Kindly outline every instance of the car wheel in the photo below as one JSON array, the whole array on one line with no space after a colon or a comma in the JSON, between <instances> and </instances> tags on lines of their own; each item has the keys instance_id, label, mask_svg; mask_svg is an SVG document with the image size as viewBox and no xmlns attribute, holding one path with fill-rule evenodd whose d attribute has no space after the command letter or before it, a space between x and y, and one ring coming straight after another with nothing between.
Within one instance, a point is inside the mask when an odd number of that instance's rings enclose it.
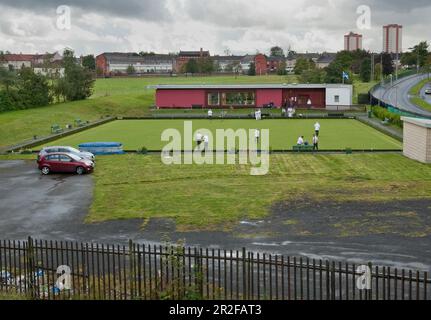
<instances>
[{"instance_id":1,"label":"car wheel","mask_svg":"<svg viewBox=\"0 0 431 320\"><path fill-rule=\"evenodd\" d=\"M50 173L50 168L45 166L41 169L42 174L47 175Z\"/></svg>"},{"instance_id":2,"label":"car wheel","mask_svg":"<svg viewBox=\"0 0 431 320\"><path fill-rule=\"evenodd\" d=\"M85 170L83 167L78 167L76 168L76 172L79 176L80 175L84 174Z\"/></svg>"}]
</instances>

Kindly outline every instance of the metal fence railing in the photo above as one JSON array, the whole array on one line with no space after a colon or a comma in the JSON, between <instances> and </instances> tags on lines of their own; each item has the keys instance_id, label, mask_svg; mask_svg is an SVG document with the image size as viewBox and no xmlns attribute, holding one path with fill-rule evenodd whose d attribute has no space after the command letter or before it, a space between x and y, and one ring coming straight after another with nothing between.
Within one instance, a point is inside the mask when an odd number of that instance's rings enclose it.
<instances>
[{"instance_id":1,"label":"metal fence railing","mask_svg":"<svg viewBox=\"0 0 431 320\"><path fill-rule=\"evenodd\" d=\"M387 267L373 266L369 264L361 266L355 264L250 252L245 249L239 250L229 250L194 248L179 246L162 246L137 244L130 241L127 246L80 243L74 242L40 241L29 238L28 241L0 241L0 292L24 294L34 299L50 300L63 299L101 299L118 300L141 299L177 299L274 300L428 300L431 294L428 273Z\"/></svg>"}]
</instances>

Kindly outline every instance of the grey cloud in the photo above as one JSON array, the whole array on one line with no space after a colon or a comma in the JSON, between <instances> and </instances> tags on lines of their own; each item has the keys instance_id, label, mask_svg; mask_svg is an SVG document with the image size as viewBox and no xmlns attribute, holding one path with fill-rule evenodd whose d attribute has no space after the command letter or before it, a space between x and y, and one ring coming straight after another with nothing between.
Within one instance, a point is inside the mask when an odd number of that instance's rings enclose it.
<instances>
[{"instance_id":1,"label":"grey cloud","mask_svg":"<svg viewBox=\"0 0 431 320\"><path fill-rule=\"evenodd\" d=\"M97 0L76 0L72 1L62 0L42 0L38 1L26 0L0 0L0 4L12 8L22 9L28 11L42 13L47 11L51 11L55 12L56 8L61 5L67 5L73 8L77 8L86 12L99 13L111 15L156 21L169 19L169 13L166 9L166 0Z\"/></svg>"}]
</instances>

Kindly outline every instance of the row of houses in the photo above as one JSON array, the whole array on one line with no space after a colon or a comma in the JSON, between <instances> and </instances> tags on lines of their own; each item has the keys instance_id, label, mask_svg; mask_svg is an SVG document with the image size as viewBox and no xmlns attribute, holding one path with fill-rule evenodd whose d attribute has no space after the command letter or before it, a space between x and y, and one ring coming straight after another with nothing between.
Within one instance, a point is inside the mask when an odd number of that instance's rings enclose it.
<instances>
[{"instance_id":1,"label":"row of houses","mask_svg":"<svg viewBox=\"0 0 431 320\"><path fill-rule=\"evenodd\" d=\"M141 55L136 53L109 52L100 54L96 58L96 67L99 75L104 77L119 75L124 75L132 73L137 74L165 74L182 73L186 64L192 59L210 59L214 64L214 71L220 73L248 73L252 63L255 64L256 75L264 75L277 72L280 68L284 67L288 73L293 73L298 58L303 58L311 60L315 62L318 68L326 68L334 59L336 54L330 53L325 53L321 54L315 53L292 54L287 57L279 57L267 56L262 54L248 55L227 55L223 56L219 55L211 56L209 51L205 51L202 49L198 51L181 51L177 54L145 54ZM5 54L0 57L0 65L9 69L20 69L23 67L30 67L37 73L49 76L55 76L62 77L64 74L64 68L62 64L62 56L57 52L53 53L39 54Z\"/></svg>"},{"instance_id":2,"label":"row of houses","mask_svg":"<svg viewBox=\"0 0 431 320\"><path fill-rule=\"evenodd\" d=\"M335 58L336 53L314 53L294 54L287 57L279 57L267 56L262 54L248 55L231 55L223 56L219 55L211 56L209 51L205 51L202 49L198 51L181 51L177 54L147 54L141 55L134 53L109 52L100 54L96 58L96 64L99 75L104 76L122 75L129 73L132 69L134 74L163 74L182 73L186 64L192 59L207 59L211 58L215 66L215 71L221 73L247 73L252 63L254 63L257 75L264 75L277 72L283 65L288 73L294 70L296 62L299 58L304 58L309 59L315 62L318 68L326 68Z\"/></svg>"},{"instance_id":3,"label":"row of houses","mask_svg":"<svg viewBox=\"0 0 431 320\"><path fill-rule=\"evenodd\" d=\"M18 70L22 68L32 68L35 73L41 74L47 76L55 76L60 77L64 76L63 57L57 52L53 53L37 54L3 54L0 58L0 66L1 66L10 70Z\"/></svg>"}]
</instances>

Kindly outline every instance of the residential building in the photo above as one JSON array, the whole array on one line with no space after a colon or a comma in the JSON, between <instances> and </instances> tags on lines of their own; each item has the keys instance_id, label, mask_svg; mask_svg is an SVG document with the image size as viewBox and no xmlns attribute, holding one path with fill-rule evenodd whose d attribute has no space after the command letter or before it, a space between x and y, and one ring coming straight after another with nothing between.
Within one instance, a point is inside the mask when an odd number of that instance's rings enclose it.
<instances>
[{"instance_id":1,"label":"residential building","mask_svg":"<svg viewBox=\"0 0 431 320\"><path fill-rule=\"evenodd\" d=\"M238 56L230 55L228 56L213 56L212 58L214 62L216 69L217 72L242 72L241 61L243 60L244 56Z\"/></svg>"},{"instance_id":2,"label":"residential building","mask_svg":"<svg viewBox=\"0 0 431 320\"><path fill-rule=\"evenodd\" d=\"M53 53L39 54L4 54L3 59L0 63L3 67L10 69L18 70L24 67L28 68L32 68L34 72L39 74L53 76L55 75L60 77L64 76L64 68L62 64L63 57L57 52Z\"/></svg>"},{"instance_id":3,"label":"residential building","mask_svg":"<svg viewBox=\"0 0 431 320\"><path fill-rule=\"evenodd\" d=\"M255 67L256 71L256 75L267 75L268 73L268 66L267 57L263 54L257 54L254 58Z\"/></svg>"},{"instance_id":4,"label":"residential building","mask_svg":"<svg viewBox=\"0 0 431 320\"><path fill-rule=\"evenodd\" d=\"M327 67L334 61L336 57L336 53L323 53L316 61L316 67L320 69L323 69Z\"/></svg>"},{"instance_id":5,"label":"residential building","mask_svg":"<svg viewBox=\"0 0 431 320\"><path fill-rule=\"evenodd\" d=\"M176 59L176 72L180 73L184 70L184 66L188 63L189 60L194 59L196 60L210 57L210 52L208 51L204 51L201 47L200 51L180 51Z\"/></svg>"},{"instance_id":6,"label":"residential building","mask_svg":"<svg viewBox=\"0 0 431 320\"><path fill-rule=\"evenodd\" d=\"M363 46L362 48L363 35L351 32L350 33L344 36L344 50L347 51L351 51L362 50Z\"/></svg>"},{"instance_id":7,"label":"residential building","mask_svg":"<svg viewBox=\"0 0 431 320\"><path fill-rule=\"evenodd\" d=\"M268 72L277 72L282 64L286 64L286 58L283 56L271 56L267 58L267 68Z\"/></svg>"},{"instance_id":8,"label":"residential building","mask_svg":"<svg viewBox=\"0 0 431 320\"><path fill-rule=\"evenodd\" d=\"M175 56L171 55L156 54L140 55L136 53L124 53L114 52L112 53L102 53L96 57L96 66L99 75L107 76L127 74L130 68L132 66L135 74L155 74L172 73L174 70L175 60Z\"/></svg>"},{"instance_id":9,"label":"residential building","mask_svg":"<svg viewBox=\"0 0 431 320\"><path fill-rule=\"evenodd\" d=\"M397 54L402 53L402 44L403 44L402 40L403 40L402 36L403 26L396 24L391 24L389 25L383 26L383 52L393 54Z\"/></svg>"}]
</instances>

